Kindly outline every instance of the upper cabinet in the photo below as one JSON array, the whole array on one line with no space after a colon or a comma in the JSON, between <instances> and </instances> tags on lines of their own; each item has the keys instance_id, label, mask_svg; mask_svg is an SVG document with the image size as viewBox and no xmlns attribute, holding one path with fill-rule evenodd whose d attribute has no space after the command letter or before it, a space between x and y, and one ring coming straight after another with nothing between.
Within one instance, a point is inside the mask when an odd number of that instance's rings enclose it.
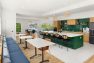
<instances>
[{"instance_id":1,"label":"upper cabinet","mask_svg":"<svg viewBox=\"0 0 94 63\"><path fill-rule=\"evenodd\" d=\"M61 26L62 30L69 31L83 31L83 28L85 28L89 27L89 23L90 19L88 18L85 18L81 19L75 19L65 20L61 20Z\"/></svg>"},{"instance_id":2,"label":"upper cabinet","mask_svg":"<svg viewBox=\"0 0 94 63\"><path fill-rule=\"evenodd\" d=\"M90 20L90 22L94 22L94 17L91 17Z\"/></svg>"},{"instance_id":3,"label":"upper cabinet","mask_svg":"<svg viewBox=\"0 0 94 63\"><path fill-rule=\"evenodd\" d=\"M61 29L61 22L59 21L54 21L53 23L54 27L56 27L58 31Z\"/></svg>"},{"instance_id":4,"label":"upper cabinet","mask_svg":"<svg viewBox=\"0 0 94 63\"><path fill-rule=\"evenodd\" d=\"M84 28L89 27L89 23L90 19L89 18L86 18L82 19L78 19L79 25L83 27L81 28Z\"/></svg>"},{"instance_id":5,"label":"upper cabinet","mask_svg":"<svg viewBox=\"0 0 94 63\"><path fill-rule=\"evenodd\" d=\"M71 19L67 21L67 25L76 25L76 20L75 19Z\"/></svg>"}]
</instances>

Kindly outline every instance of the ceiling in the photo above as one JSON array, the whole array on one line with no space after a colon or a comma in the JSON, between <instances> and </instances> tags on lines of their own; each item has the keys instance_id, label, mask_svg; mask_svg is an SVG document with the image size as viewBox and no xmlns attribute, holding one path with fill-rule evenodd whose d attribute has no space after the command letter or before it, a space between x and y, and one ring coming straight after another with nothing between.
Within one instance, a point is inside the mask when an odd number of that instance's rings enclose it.
<instances>
[{"instance_id":1,"label":"ceiling","mask_svg":"<svg viewBox=\"0 0 94 63\"><path fill-rule=\"evenodd\" d=\"M22 14L31 15L31 16L43 16L44 14L51 12L51 11L54 11L81 2L82 0L24 0L23 2L21 2L20 9L18 10L18 13ZM83 1L84 1L84 0Z\"/></svg>"},{"instance_id":2,"label":"ceiling","mask_svg":"<svg viewBox=\"0 0 94 63\"><path fill-rule=\"evenodd\" d=\"M43 17L52 16L60 14L65 14L63 13L68 12L75 13L80 12L88 10L91 10L92 8L88 6L92 6L93 8L94 4L94 0L1 0L3 8L4 7L5 8L16 9L16 11L17 15L21 16L34 17Z\"/></svg>"}]
</instances>

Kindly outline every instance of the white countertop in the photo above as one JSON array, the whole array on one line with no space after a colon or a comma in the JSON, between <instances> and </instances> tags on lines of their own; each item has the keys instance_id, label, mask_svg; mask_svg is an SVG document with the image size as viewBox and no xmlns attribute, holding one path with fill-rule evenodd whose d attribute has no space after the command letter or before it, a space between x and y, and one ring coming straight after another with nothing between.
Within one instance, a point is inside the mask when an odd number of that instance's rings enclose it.
<instances>
[{"instance_id":1,"label":"white countertop","mask_svg":"<svg viewBox=\"0 0 94 63\"><path fill-rule=\"evenodd\" d=\"M55 33L53 34L58 33L60 35L67 35L69 37L74 37L84 35L82 34L73 33L67 32L60 32L62 33L51 31L42 31L44 32L51 33Z\"/></svg>"},{"instance_id":2,"label":"white countertop","mask_svg":"<svg viewBox=\"0 0 94 63\"><path fill-rule=\"evenodd\" d=\"M16 34L16 36L20 37L21 36L25 36L27 34L25 34L19 33L21 34Z\"/></svg>"},{"instance_id":3,"label":"white countertop","mask_svg":"<svg viewBox=\"0 0 94 63\"><path fill-rule=\"evenodd\" d=\"M49 41L39 38L34 38L36 39L28 39L26 40L28 43L33 45L34 47L39 48L40 48L44 47L49 46L54 44L56 44Z\"/></svg>"},{"instance_id":4,"label":"white countertop","mask_svg":"<svg viewBox=\"0 0 94 63\"><path fill-rule=\"evenodd\" d=\"M46 32L49 33L54 33L54 31L42 31L46 33Z\"/></svg>"},{"instance_id":5,"label":"white countertop","mask_svg":"<svg viewBox=\"0 0 94 63\"><path fill-rule=\"evenodd\" d=\"M18 34L19 36L23 36L27 34Z\"/></svg>"},{"instance_id":6,"label":"white countertop","mask_svg":"<svg viewBox=\"0 0 94 63\"><path fill-rule=\"evenodd\" d=\"M29 39L33 37L31 36L21 36L18 38L23 39Z\"/></svg>"},{"instance_id":7,"label":"white countertop","mask_svg":"<svg viewBox=\"0 0 94 63\"><path fill-rule=\"evenodd\" d=\"M70 33L65 33L61 32L63 33L57 33L60 35L65 35L69 37L74 37L83 35L84 34L80 34Z\"/></svg>"}]
</instances>

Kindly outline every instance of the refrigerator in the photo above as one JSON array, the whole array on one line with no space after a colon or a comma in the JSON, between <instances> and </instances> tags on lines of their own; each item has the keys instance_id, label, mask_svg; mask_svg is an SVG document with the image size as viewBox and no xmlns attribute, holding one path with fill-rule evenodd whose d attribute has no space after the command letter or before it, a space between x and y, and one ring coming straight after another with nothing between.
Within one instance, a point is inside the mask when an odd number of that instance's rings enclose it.
<instances>
[{"instance_id":1,"label":"refrigerator","mask_svg":"<svg viewBox=\"0 0 94 63\"><path fill-rule=\"evenodd\" d=\"M94 44L94 22L90 22L89 27L89 42L90 44Z\"/></svg>"}]
</instances>

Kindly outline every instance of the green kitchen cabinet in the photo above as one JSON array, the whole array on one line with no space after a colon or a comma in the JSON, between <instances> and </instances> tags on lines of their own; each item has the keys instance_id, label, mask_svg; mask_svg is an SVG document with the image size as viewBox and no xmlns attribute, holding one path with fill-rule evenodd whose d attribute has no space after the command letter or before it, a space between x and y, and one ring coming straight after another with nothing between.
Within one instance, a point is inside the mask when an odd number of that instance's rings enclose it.
<instances>
[{"instance_id":1,"label":"green kitchen cabinet","mask_svg":"<svg viewBox=\"0 0 94 63\"><path fill-rule=\"evenodd\" d=\"M80 19L76 19L76 24L74 25L69 25L67 24L67 20L61 20L61 27L63 31L72 31L76 32L84 30L82 29L88 27L89 27L89 23L90 19L88 18L82 18Z\"/></svg>"},{"instance_id":2,"label":"green kitchen cabinet","mask_svg":"<svg viewBox=\"0 0 94 63\"><path fill-rule=\"evenodd\" d=\"M58 37L53 37L50 35L51 36L46 36L46 38L50 38L52 41L53 42L60 45L74 49L77 49L83 46L83 35L71 37L68 37L69 41L68 42L64 42L64 40L62 39L56 38ZM44 36L45 38L45 35ZM67 44L66 45L66 43L67 43Z\"/></svg>"},{"instance_id":3,"label":"green kitchen cabinet","mask_svg":"<svg viewBox=\"0 0 94 63\"><path fill-rule=\"evenodd\" d=\"M65 46L64 45L63 39L55 38L57 40L55 42L60 45L61 45Z\"/></svg>"},{"instance_id":4,"label":"green kitchen cabinet","mask_svg":"<svg viewBox=\"0 0 94 63\"><path fill-rule=\"evenodd\" d=\"M67 20L61 20L61 26L62 30L67 30L67 26L68 28L67 24Z\"/></svg>"},{"instance_id":5,"label":"green kitchen cabinet","mask_svg":"<svg viewBox=\"0 0 94 63\"><path fill-rule=\"evenodd\" d=\"M70 40L71 44L70 42L71 47L70 48L76 49L82 47L83 45L83 36L77 36L75 37L70 37Z\"/></svg>"},{"instance_id":6,"label":"green kitchen cabinet","mask_svg":"<svg viewBox=\"0 0 94 63\"><path fill-rule=\"evenodd\" d=\"M74 49L75 49L79 48L83 46L83 36L77 36L73 37L69 37L70 41L69 39L69 42L64 42L63 39L53 38L55 39L55 43L60 45ZM67 44L66 45L66 43L67 43Z\"/></svg>"},{"instance_id":7,"label":"green kitchen cabinet","mask_svg":"<svg viewBox=\"0 0 94 63\"><path fill-rule=\"evenodd\" d=\"M89 20L91 19L87 18L82 18L84 19L78 19L79 25L83 28L89 27Z\"/></svg>"}]
</instances>

